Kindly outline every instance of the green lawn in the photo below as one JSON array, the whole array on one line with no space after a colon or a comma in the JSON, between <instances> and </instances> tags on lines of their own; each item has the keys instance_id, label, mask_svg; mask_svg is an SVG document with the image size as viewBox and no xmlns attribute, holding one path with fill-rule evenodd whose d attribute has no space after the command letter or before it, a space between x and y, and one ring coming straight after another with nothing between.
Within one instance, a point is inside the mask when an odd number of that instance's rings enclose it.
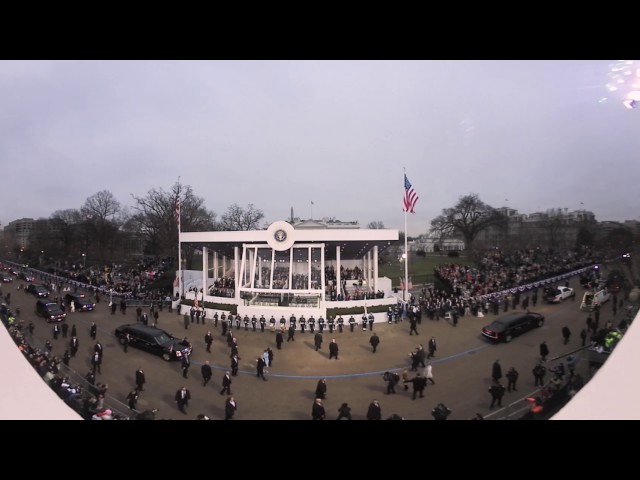
<instances>
[{"instance_id":1,"label":"green lawn","mask_svg":"<svg viewBox=\"0 0 640 480\"><path fill-rule=\"evenodd\" d=\"M450 263L469 264L470 260L463 256L456 258L447 257L446 254L441 255L427 255L426 257L418 256L410 252L409 255L409 276L414 285L429 283L434 283L434 268L439 265ZM392 286L399 286L401 277L404 281L404 263L394 257L389 259L384 265L379 265L379 277L388 277L392 279Z\"/></svg>"}]
</instances>

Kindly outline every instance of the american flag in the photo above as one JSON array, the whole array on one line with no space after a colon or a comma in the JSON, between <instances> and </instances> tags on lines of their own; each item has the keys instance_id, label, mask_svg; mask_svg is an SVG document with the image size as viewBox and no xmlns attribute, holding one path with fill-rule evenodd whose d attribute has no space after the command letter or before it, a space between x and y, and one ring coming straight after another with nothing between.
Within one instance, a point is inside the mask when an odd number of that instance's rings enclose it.
<instances>
[{"instance_id":1,"label":"american flag","mask_svg":"<svg viewBox=\"0 0 640 480\"><path fill-rule=\"evenodd\" d=\"M404 178L404 182L405 194L403 202L403 211L406 212L415 213L414 209L417 202L419 198L416 192L413 188L405 173Z\"/></svg>"}]
</instances>

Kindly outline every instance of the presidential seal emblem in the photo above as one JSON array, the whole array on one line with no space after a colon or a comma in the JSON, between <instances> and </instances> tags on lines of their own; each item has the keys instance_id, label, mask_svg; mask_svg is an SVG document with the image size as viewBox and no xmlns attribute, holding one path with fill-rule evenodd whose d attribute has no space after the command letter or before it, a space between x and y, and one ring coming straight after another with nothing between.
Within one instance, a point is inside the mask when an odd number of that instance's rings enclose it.
<instances>
[{"instance_id":1,"label":"presidential seal emblem","mask_svg":"<svg viewBox=\"0 0 640 480\"><path fill-rule=\"evenodd\" d=\"M280 228L275 231L273 236L276 241L278 242L282 242L286 241L287 237L287 232L283 229Z\"/></svg>"}]
</instances>

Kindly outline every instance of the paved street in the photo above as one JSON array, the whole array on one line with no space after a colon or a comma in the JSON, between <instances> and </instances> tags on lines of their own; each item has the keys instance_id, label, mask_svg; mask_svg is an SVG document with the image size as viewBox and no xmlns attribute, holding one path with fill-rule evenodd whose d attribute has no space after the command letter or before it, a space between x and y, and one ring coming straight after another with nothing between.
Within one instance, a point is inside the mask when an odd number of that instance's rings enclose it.
<instances>
[{"instance_id":1,"label":"paved street","mask_svg":"<svg viewBox=\"0 0 640 480\"><path fill-rule=\"evenodd\" d=\"M504 395L503 406L534 391L532 369L538 359L538 345L543 340L547 340L552 358L580 347L579 331L584 327L587 314L578 310L583 291L574 278L571 286L577 286L576 300L556 305L539 304L530 310L546 315L546 324L517 338L508 344L491 345L480 334L481 327L494 319L492 313L483 318L461 317L457 328L444 320L432 321L424 318L418 328L419 336L409 336L409 322L395 324L377 323L373 326L382 341L374 355L369 344L370 332L357 327L352 334L347 327L343 333L334 332L340 351L338 360L328 360L328 345L332 337L325 328L323 348L317 353L313 346L313 334L296 332L295 342L284 343L281 351L275 348L275 334L233 329L238 342L241 360L239 376L233 378L232 392L238 405L235 419L240 420L305 420L311 418L311 408L318 379L327 378L327 399L324 403L328 419L334 419L341 404L346 401L351 407L353 419L365 419L368 404L375 398L381 402L383 419L395 413L409 420L432 419L431 409L441 401L453 411L449 419L471 419L476 413L489 414L490 396L488 392L492 363L499 358L504 375L512 365L520 372L517 392ZM167 363L159 357L131 348L126 354L113 335L116 325L135 322L135 309L129 308L126 315L111 315L104 298L95 312L68 313L67 322L77 326L80 343L78 355L71 360L70 367L83 376L90 369L90 357L94 342L88 337L91 320L98 324L98 338L105 348L102 373L97 376L98 381L109 384L108 403L127 413L126 396L135 385L134 374L139 366L145 371L147 382L138 402L139 410L158 408L158 419L195 419L200 412L214 419L223 419L225 397L219 394L222 375L229 366L229 349L219 330L215 331L211 319L204 325L191 324L188 330L184 329L182 316L164 310L160 315L159 326L179 337L186 335L194 347L189 378L183 380L179 362ZM385 395L386 386L381 374L387 370L401 371L410 365L408 354L420 344L426 346L431 335L437 338L438 349L432 363L436 385L426 387L425 398L411 399L411 389L406 393L399 384L396 395ZM52 340L51 326L34 314L35 297L15 291L12 306L20 305L23 321L33 320L36 326L34 336L37 344L49 338L54 345L54 354L62 356L66 340ZM274 361L264 382L256 377L255 360L268 346L275 350ZM184 385L191 390L192 399L185 415L179 412L174 401L175 391ZM207 387L202 386L199 366L208 359L214 369L214 377ZM215 333L212 354L207 354L203 338L209 328ZM567 324L573 333L570 345L563 345L561 330ZM605 304L601 317L601 326L612 317L611 305ZM588 378L586 360L580 358L578 371Z\"/></svg>"}]
</instances>

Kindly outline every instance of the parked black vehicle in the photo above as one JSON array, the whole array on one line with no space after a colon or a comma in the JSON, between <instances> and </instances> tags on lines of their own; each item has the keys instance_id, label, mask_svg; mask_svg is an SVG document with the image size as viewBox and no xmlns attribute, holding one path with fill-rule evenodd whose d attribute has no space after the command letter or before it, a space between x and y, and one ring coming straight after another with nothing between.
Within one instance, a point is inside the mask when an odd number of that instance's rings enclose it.
<instances>
[{"instance_id":1,"label":"parked black vehicle","mask_svg":"<svg viewBox=\"0 0 640 480\"><path fill-rule=\"evenodd\" d=\"M30 293L34 295L39 298L44 298L48 297L50 293L48 289L44 286L40 284L38 284L30 283L26 288L27 293Z\"/></svg>"},{"instance_id":2,"label":"parked black vehicle","mask_svg":"<svg viewBox=\"0 0 640 480\"><path fill-rule=\"evenodd\" d=\"M37 315L44 317L49 323L54 322L60 322L65 320L66 315L57 303L49 300L41 299L36 302L35 310Z\"/></svg>"},{"instance_id":3,"label":"parked black vehicle","mask_svg":"<svg viewBox=\"0 0 640 480\"><path fill-rule=\"evenodd\" d=\"M94 311L96 304L90 300L85 294L75 294L69 293L65 295L65 305L71 305L73 302L75 306L75 311Z\"/></svg>"},{"instance_id":4,"label":"parked black vehicle","mask_svg":"<svg viewBox=\"0 0 640 480\"><path fill-rule=\"evenodd\" d=\"M163 330L158 328L141 324L126 324L120 326L115 329L115 335L122 344L127 333L130 335L129 345L155 354L160 356L166 361L177 360L181 359L184 355L190 355L192 351L191 345Z\"/></svg>"},{"instance_id":5,"label":"parked black vehicle","mask_svg":"<svg viewBox=\"0 0 640 480\"><path fill-rule=\"evenodd\" d=\"M545 318L543 315L533 312L512 312L501 317L495 320L490 324L482 328L482 335L492 340L499 342L510 342L513 338L534 328L538 328L543 326Z\"/></svg>"}]
</instances>

